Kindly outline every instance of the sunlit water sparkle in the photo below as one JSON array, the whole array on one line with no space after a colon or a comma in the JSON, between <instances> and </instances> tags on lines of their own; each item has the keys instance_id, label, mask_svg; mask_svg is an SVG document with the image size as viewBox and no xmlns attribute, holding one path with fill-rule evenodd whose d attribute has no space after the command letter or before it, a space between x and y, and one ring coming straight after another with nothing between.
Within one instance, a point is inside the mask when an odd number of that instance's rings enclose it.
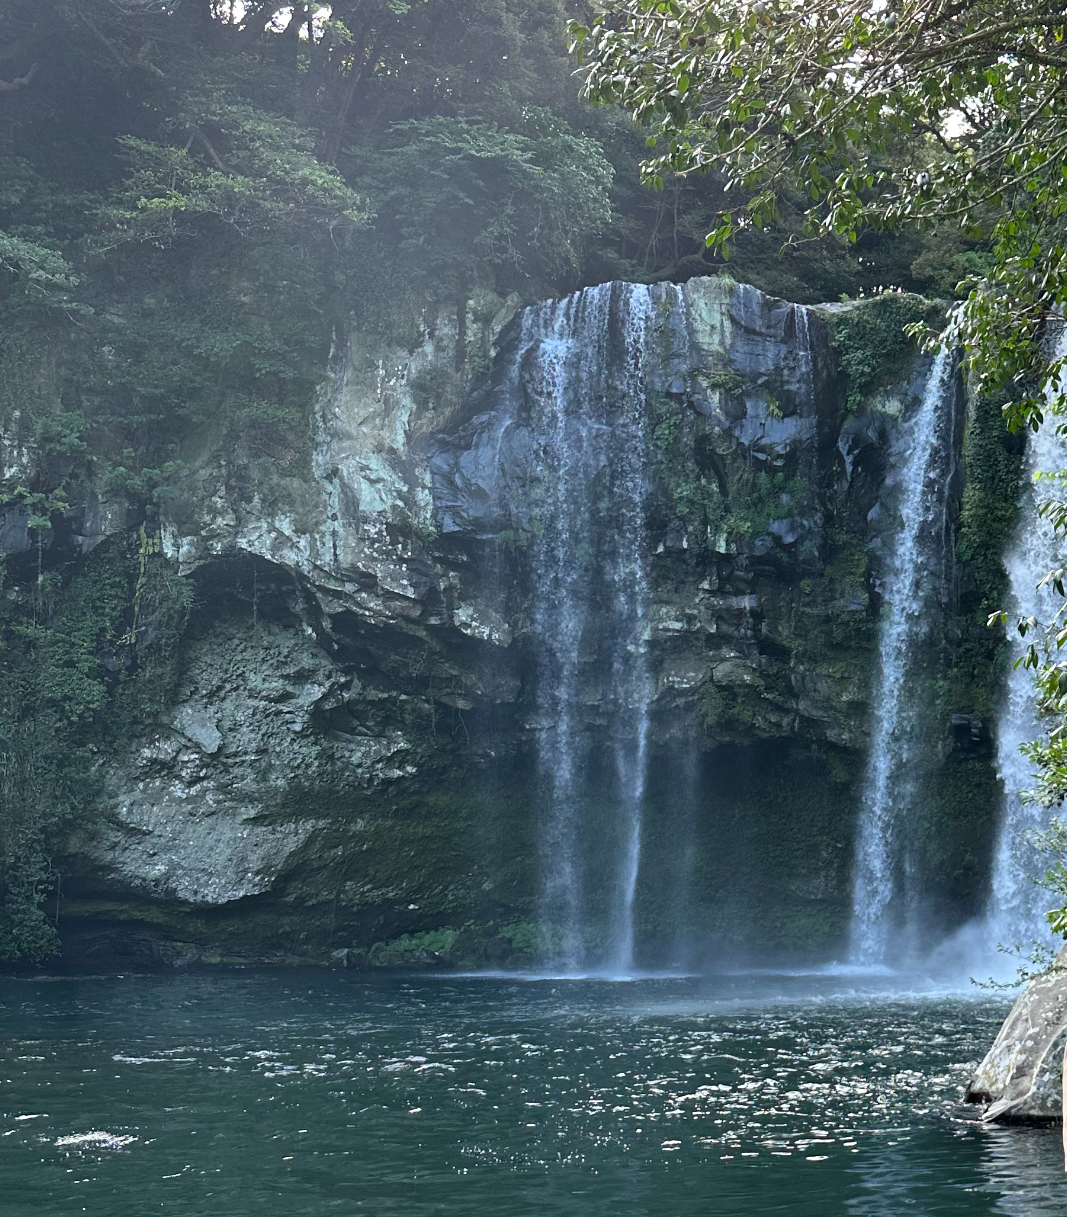
<instances>
[{"instance_id":1,"label":"sunlit water sparkle","mask_svg":"<svg viewBox=\"0 0 1067 1217\"><path fill-rule=\"evenodd\" d=\"M969 1072L990 1042L1008 1006L1004 998L946 992L917 977L752 975L611 982L444 976L362 978L349 975L238 973L44 981L1 981L0 1166L4 1217L92 1214L126 1217L148 1213L273 1217L340 1212L485 1217L543 1214L754 1215L1064 1213L1067 1195L1056 1133L981 1127L958 1099Z\"/></svg>"}]
</instances>

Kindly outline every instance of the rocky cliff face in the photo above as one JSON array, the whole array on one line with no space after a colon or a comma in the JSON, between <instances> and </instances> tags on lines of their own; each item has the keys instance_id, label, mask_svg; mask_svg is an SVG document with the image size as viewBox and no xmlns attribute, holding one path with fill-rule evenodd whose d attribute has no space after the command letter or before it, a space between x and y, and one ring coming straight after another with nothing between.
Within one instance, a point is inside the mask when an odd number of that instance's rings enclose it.
<instances>
[{"instance_id":1,"label":"rocky cliff face","mask_svg":"<svg viewBox=\"0 0 1067 1217\"><path fill-rule=\"evenodd\" d=\"M883 529L893 525L892 445L895 422L915 405L923 368L887 391L878 410L846 418L841 381L820 315L714 278L655 288L648 412L651 437L648 535L654 589L650 623L657 696L665 733L686 730L702 719L714 740L797 737L858 749L866 736L866 661L847 662L870 649ZM532 546L541 523L539 454L531 439L531 404L542 391L525 355L531 338L517 325L505 336L493 380L471 395L465 407L474 416L447 436L433 435L426 446L441 537L474 552L501 539L513 550ZM834 664L820 662L831 645L839 658ZM505 613L516 621L522 605L511 604ZM621 313L624 297L617 291L612 306ZM522 557L510 564L521 581Z\"/></svg>"},{"instance_id":2,"label":"rocky cliff face","mask_svg":"<svg viewBox=\"0 0 1067 1217\"><path fill-rule=\"evenodd\" d=\"M77 830L64 861L60 926L70 953L162 958L296 958L396 962L436 952L464 962L523 961L530 949L535 887L531 787L539 731L536 697L537 645L530 619L531 543L539 526L539 472L527 421L537 391L514 302L486 301L469 322L470 350L488 369L466 394L455 372L455 338L444 327L401 348L356 335L338 357L315 411L306 461L235 456L206 446L161 501L159 562L171 563L196 585L175 698L106 772L103 818ZM654 682L648 824L638 904L645 957L666 962L682 936L709 950L827 955L839 949L847 922L853 826L864 753L886 531L895 525L894 450L922 383L922 360L892 370L863 403L850 402L827 326L834 311L802 310L721 279L656 287L648 418L649 651ZM947 706L930 884L951 923L978 907L993 827L995 777L970 732L954 753ZM95 491L73 512L69 538L50 537L90 563L132 523L122 502ZM583 728L594 751L606 714L594 696L583 706ZM20 516L9 510L3 522L5 545L20 548ZM5 462L33 466L34 452L5 449ZM967 782L951 777L963 751Z\"/></svg>"}]
</instances>

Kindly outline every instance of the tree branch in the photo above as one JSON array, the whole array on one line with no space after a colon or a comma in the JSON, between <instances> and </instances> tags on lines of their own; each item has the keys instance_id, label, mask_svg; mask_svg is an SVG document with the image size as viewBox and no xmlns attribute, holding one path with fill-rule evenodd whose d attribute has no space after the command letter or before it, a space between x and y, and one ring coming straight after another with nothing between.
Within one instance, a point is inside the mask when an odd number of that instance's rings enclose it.
<instances>
[{"instance_id":1,"label":"tree branch","mask_svg":"<svg viewBox=\"0 0 1067 1217\"><path fill-rule=\"evenodd\" d=\"M228 175L233 173L233 170L222 161L212 144L202 131L198 128L194 133L195 138L201 143L212 161L219 170Z\"/></svg>"}]
</instances>

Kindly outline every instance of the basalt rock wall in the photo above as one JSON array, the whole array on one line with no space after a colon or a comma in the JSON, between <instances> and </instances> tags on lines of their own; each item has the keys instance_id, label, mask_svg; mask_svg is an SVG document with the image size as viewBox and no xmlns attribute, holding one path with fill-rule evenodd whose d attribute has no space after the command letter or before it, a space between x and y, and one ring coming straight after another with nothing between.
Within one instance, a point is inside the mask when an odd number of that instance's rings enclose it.
<instances>
[{"instance_id":1,"label":"basalt rock wall","mask_svg":"<svg viewBox=\"0 0 1067 1217\"><path fill-rule=\"evenodd\" d=\"M540 372L528 355L531 323L513 301L485 302L467 324L468 353L487 370L455 377L455 330L439 323L400 345L355 334L339 352L310 423L308 468L286 470L266 456L243 461L209 443L189 460L147 527L160 541L146 561L169 564L196 588L172 697L136 738L105 759L99 815L77 827L54 862L63 879L56 908L68 958L151 960L328 960L348 965L439 961L521 965L535 949L536 855L531 794L539 733L530 556L545 498L528 419ZM868 738L884 556L899 497L894 458L921 391L928 361L916 353L855 400L834 339L838 319L869 304L803 310L723 279L654 287L646 416L649 462L645 503L651 595L647 642L653 679L646 845L638 888L638 943L647 963L722 957L832 957L847 931L854 826ZM929 884L950 926L977 910L984 901L997 795L984 726L966 680L948 681L958 625L946 618L939 684L942 762L932 796ZM146 523L123 498L91 487L46 541L70 579ZM593 775L608 713L594 696L580 710ZM4 450L7 481L27 479L40 455L9 443ZM33 554L18 508L3 514L4 545ZM961 455L950 491L953 529L968 470ZM972 420L961 390L958 402L960 448ZM617 324L624 291L608 289ZM611 816L590 795L590 817Z\"/></svg>"}]
</instances>

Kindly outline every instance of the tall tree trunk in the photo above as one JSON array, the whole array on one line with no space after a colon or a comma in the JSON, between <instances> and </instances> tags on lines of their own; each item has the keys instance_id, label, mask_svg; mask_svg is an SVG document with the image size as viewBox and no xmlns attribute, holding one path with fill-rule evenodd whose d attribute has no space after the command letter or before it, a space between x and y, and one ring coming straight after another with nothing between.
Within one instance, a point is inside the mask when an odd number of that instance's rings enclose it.
<instances>
[{"instance_id":1,"label":"tall tree trunk","mask_svg":"<svg viewBox=\"0 0 1067 1217\"><path fill-rule=\"evenodd\" d=\"M324 160L329 164L336 164L349 112L357 89L367 67L373 60L375 49L373 45L367 50L366 43L370 24L368 20L363 26L353 48L353 63L343 89L340 104L335 118L324 142Z\"/></svg>"}]
</instances>

